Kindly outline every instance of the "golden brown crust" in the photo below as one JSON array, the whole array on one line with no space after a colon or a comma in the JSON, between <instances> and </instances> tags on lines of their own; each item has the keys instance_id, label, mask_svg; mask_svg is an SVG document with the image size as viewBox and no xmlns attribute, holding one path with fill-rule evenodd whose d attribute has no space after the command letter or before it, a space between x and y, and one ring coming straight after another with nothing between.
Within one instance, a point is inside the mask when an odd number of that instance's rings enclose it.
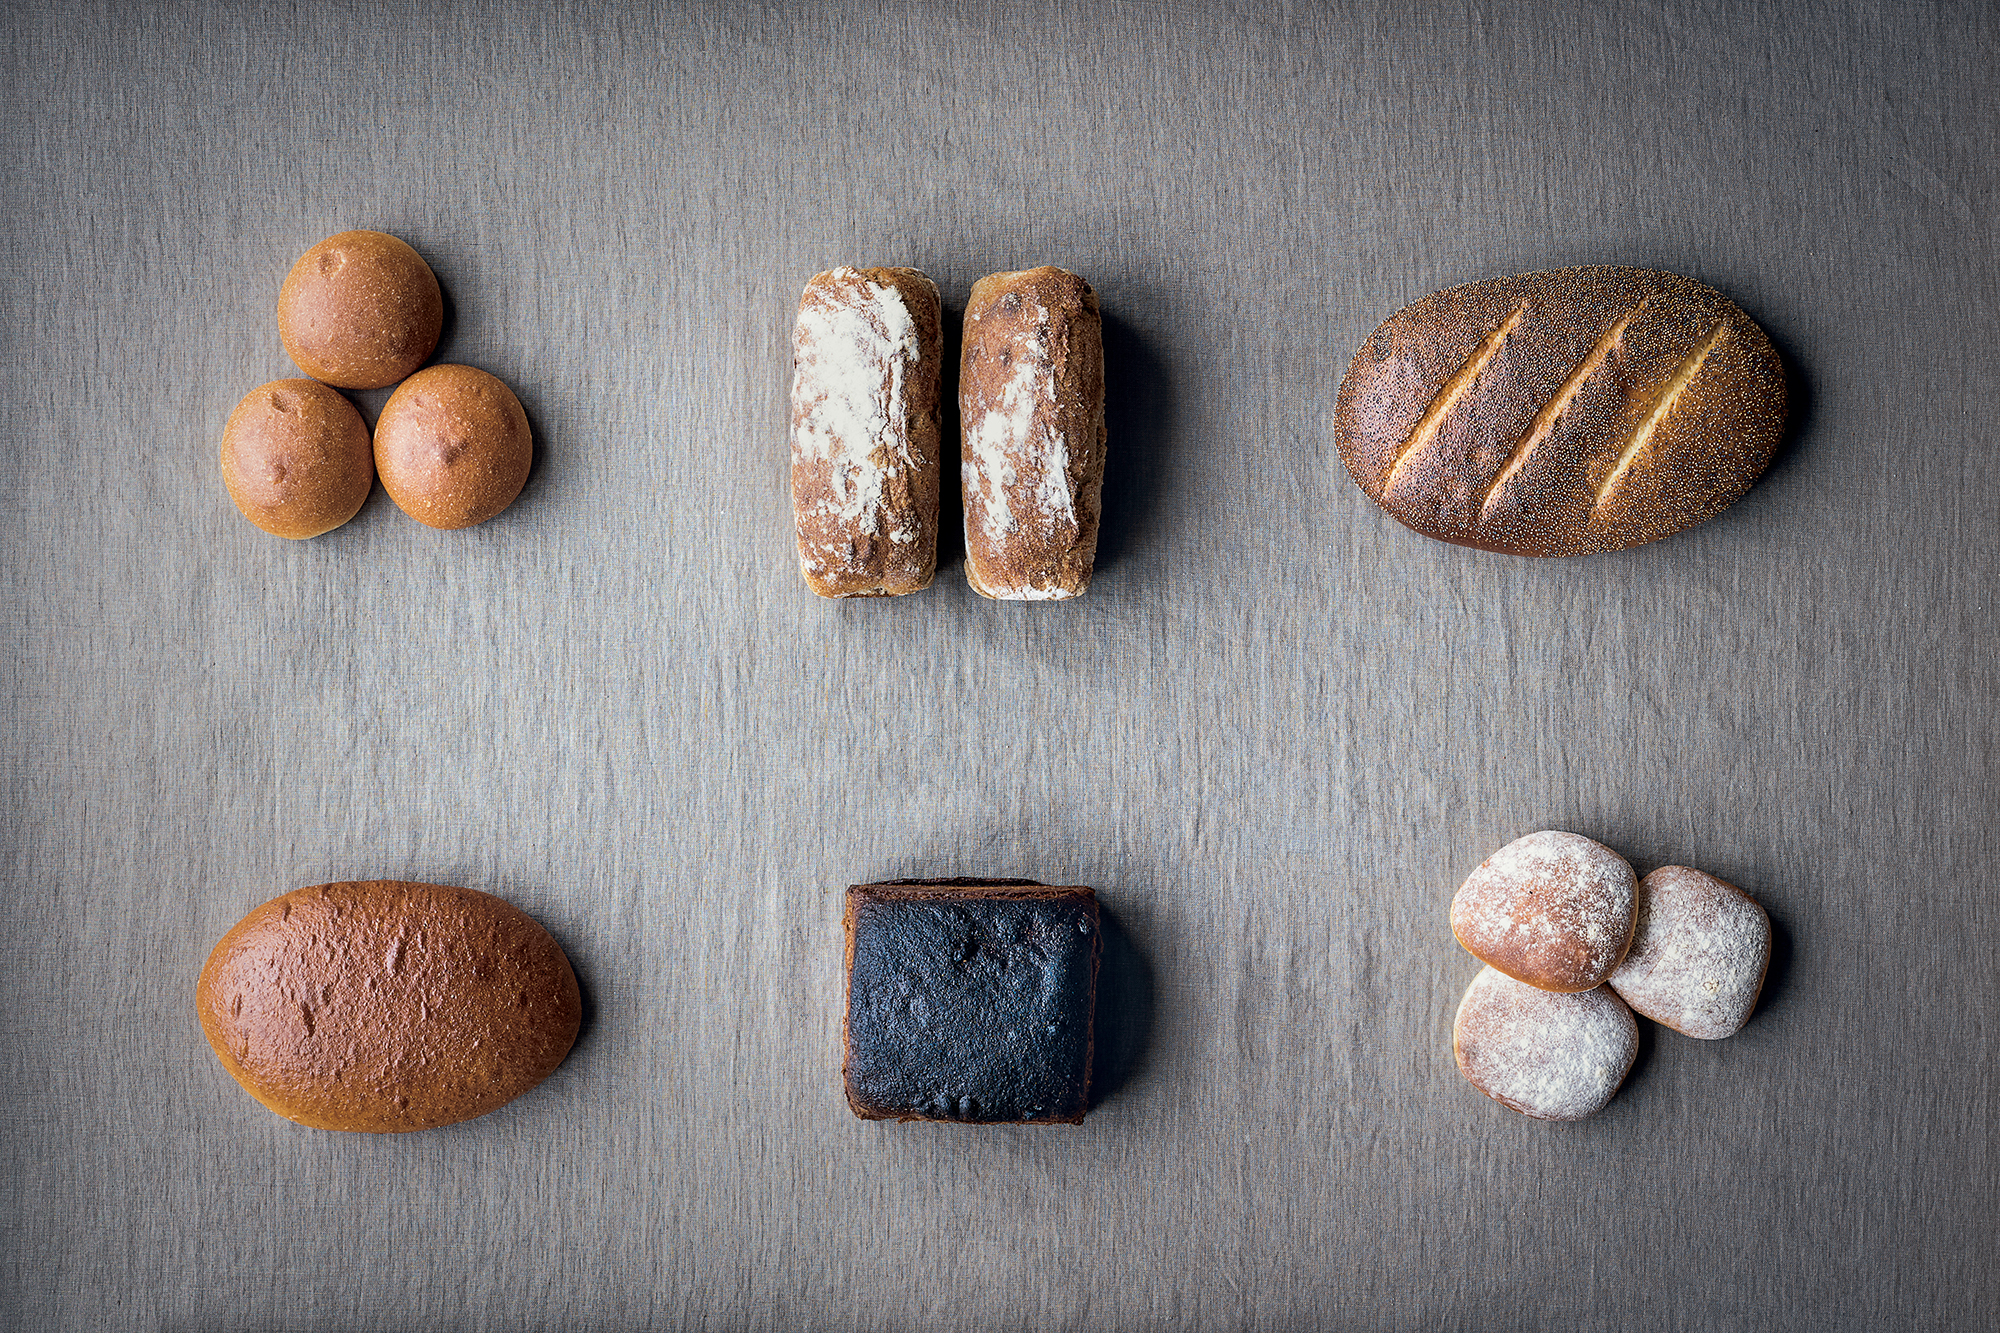
<instances>
[{"instance_id":1,"label":"golden brown crust","mask_svg":"<svg viewBox=\"0 0 2000 1333\"><path fill-rule=\"evenodd\" d=\"M1787 390L1780 360L1764 332L1724 295L1696 281L1656 270L1599 266L1534 273L1470 284L1427 296L1386 320L1356 354L1340 390L1335 419L1337 445L1350 474L1370 497L1413 530L1453 543L1534 557L1618 550L1658 539L1711 518L1744 493L1768 465L1783 432Z\"/></svg>"},{"instance_id":2,"label":"golden brown crust","mask_svg":"<svg viewBox=\"0 0 2000 1333\"><path fill-rule=\"evenodd\" d=\"M904 595L930 586L936 566L940 477L941 301L935 284L917 269L839 268L816 274L804 288L795 325L791 432L792 486L799 561L803 577L816 594L829 598Z\"/></svg>"},{"instance_id":3,"label":"golden brown crust","mask_svg":"<svg viewBox=\"0 0 2000 1333\"><path fill-rule=\"evenodd\" d=\"M476 890L391 881L324 884L294 891L254 909L216 944L198 982L196 996L202 1029L225 1068L263 1105L287 1119L319 1129L388 1133L443 1126L489 1112L536 1086L557 1068L575 1040L581 1020L580 994L567 958L545 929L512 905Z\"/></svg>"},{"instance_id":4,"label":"golden brown crust","mask_svg":"<svg viewBox=\"0 0 2000 1333\"><path fill-rule=\"evenodd\" d=\"M960 383L967 581L983 597L1006 600L1053 600L1081 596L1091 579L1098 536L1105 453L1103 335L1097 295L1085 280L1060 268L1048 266L980 278L967 301Z\"/></svg>"},{"instance_id":5,"label":"golden brown crust","mask_svg":"<svg viewBox=\"0 0 2000 1333\"><path fill-rule=\"evenodd\" d=\"M378 419L374 439L375 464L386 491L407 514L434 528L457 529L479 524L504 511L519 494L528 476L533 452L531 429L519 400L503 382L484 371L461 365L436 365L407 379L390 398Z\"/></svg>"},{"instance_id":6,"label":"golden brown crust","mask_svg":"<svg viewBox=\"0 0 2000 1333\"><path fill-rule=\"evenodd\" d=\"M293 265L281 289L277 310L280 337L291 358L308 376L350 390L393 385L418 369L435 349L442 329L443 305L441 290L432 270L415 250L395 236L358 229L337 234L312 247Z\"/></svg>"},{"instance_id":7,"label":"golden brown crust","mask_svg":"<svg viewBox=\"0 0 2000 1333\"><path fill-rule=\"evenodd\" d=\"M373 486L374 468L368 428L357 410L333 388L311 379L271 381L246 395L233 410L223 434L220 456L222 476L232 499L247 519L266 532L292 539L312 538L340 526L357 514Z\"/></svg>"}]
</instances>

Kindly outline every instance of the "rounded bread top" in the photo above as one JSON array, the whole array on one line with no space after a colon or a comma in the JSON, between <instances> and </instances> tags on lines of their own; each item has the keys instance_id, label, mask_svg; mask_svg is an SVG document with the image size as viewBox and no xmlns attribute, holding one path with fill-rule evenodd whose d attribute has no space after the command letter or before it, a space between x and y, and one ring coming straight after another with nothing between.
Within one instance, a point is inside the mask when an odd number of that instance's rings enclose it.
<instances>
[{"instance_id":1,"label":"rounded bread top","mask_svg":"<svg viewBox=\"0 0 2000 1333\"><path fill-rule=\"evenodd\" d=\"M338 391L312 379L289 379L270 382L247 394L232 411L224 431L219 459L224 483L237 507L253 524L273 535L294 539L312 538L344 524L362 507L373 485L374 470L369 431L358 411Z\"/></svg>"},{"instance_id":2,"label":"rounded bread top","mask_svg":"<svg viewBox=\"0 0 2000 1333\"><path fill-rule=\"evenodd\" d=\"M1616 1092L1637 1056L1637 1024L1628 1008L1606 987L1574 994L1545 991L1519 982L1488 966L1470 983L1455 1017L1454 1056L1462 1075L1480 1092L1525 1115L1546 1120L1577 1120L1598 1112Z\"/></svg>"},{"instance_id":3,"label":"rounded bread top","mask_svg":"<svg viewBox=\"0 0 2000 1333\"><path fill-rule=\"evenodd\" d=\"M458 529L484 522L505 510L517 498L529 474L533 453L531 430L520 401L504 382L484 371L463 365L439 365L417 372L395 391L379 416L374 437L375 466L390 497L411 516L436 529Z\"/></svg>"},{"instance_id":4,"label":"rounded bread top","mask_svg":"<svg viewBox=\"0 0 2000 1333\"><path fill-rule=\"evenodd\" d=\"M1591 839L1570 832L1541 831L1518 839L1488 857L1466 880L1453 899L1449 916L1454 934L1471 954L1518 981L1549 991L1582 992L1602 984L1626 952L1632 936L1636 875L1623 857Z\"/></svg>"},{"instance_id":5,"label":"rounded bread top","mask_svg":"<svg viewBox=\"0 0 2000 1333\"><path fill-rule=\"evenodd\" d=\"M443 327L443 298L435 273L413 248L394 236L364 229L339 233L312 247L296 262L283 282L277 308L279 334L288 354L307 375L344 389L387 388L415 372L435 350Z\"/></svg>"},{"instance_id":6,"label":"rounded bread top","mask_svg":"<svg viewBox=\"0 0 2000 1333\"><path fill-rule=\"evenodd\" d=\"M281 1116L314 1128L388 1133L442 1126L489 1112L543 1081L561 1063L580 1029L581 1005L576 978L561 948L536 920L501 899L471 889L392 881L312 885L254 908L215 945L196 986L197 1009L204 1032L224 1067L259 1101Z\"/></svg>"},{"instance_id":7,"label":"rounded bread top","mask_svg":"<svg viewBox=\"0 0 2000 1333\"><path fill-rule=\"evenodd\" d=\"M1730 1036L1746 1023L1754 1010L1771 959L1772 933L1768 916L1756 902L1733 885L1690 867L1666 866L1653 871L1639 884L1632 947L1609 978L1609 985L1638 1012L1688 1036L1711 1040Z\"/></svg>"}]
</instances>

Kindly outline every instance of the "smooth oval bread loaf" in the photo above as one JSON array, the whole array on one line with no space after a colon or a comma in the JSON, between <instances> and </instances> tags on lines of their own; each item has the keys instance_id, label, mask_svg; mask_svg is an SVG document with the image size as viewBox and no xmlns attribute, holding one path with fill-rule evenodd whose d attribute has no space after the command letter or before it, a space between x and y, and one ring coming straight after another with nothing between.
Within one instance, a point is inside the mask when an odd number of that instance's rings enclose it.
<instances>
[{"instance_id":1,"label":"smooth oval bread loaf","mask_svg":"<svg viewBox=\"0 0 2000 1333\"><path fill-rule=\"evenodd\" d=\"M443 304L441 289L431 268L411 246L391 234L357 229L332 236L309 249L293 266L282 285L277 311L280 336L288 354L307 375L344 389L386 388L415 372L436 348L442 330Z\"/></svg>"},{"instance_id":2,"label":"smooth oval bread loaf","mask_svg":"<svg viewBox=\"0 0 2000 1333\"><path fill-rule=\"evenodd\" d=\"M576 1039L581 1020L580 990L563 950L535 920L498 898L470 889L391 881L322 884L294 891L254 909L216 944L197 984L197 1007L204 1032L223 1065L260 1103L287 1119L319 1129L390 1133L444 1126L489 1112L536 1086L556 1069Z\"/></svg>"},{"instance_id":3,"label":"smooth oval bread loaf","mask_svg":"<svg viewBox=\"0 0 2000 1333\"><path fill-rule=\"evenodd\" d=\"M1699 282L1657 270L1596 266L1527 274L1456 287L1425 297L1387 319L1355 355L1340 390L1335 417L1337 448L1355 482L1398 521L1425 535L1462 545L1531 556L1561 556L1618 550L1656 540L1714 517L1745 492L1769 464L1783 431L1788 396L1781 363L1765 332L1725 296Z\"/></svg>"},{"instance_id":4,"label":"smooth oval bread loaf","mask_svg":"<svg viewBox=\"0 0 2000 1333\"><path fill-rule=\"evenodd\" d=\"M374 433L375 465L387 493L406 513L433 528L451 530L473 526L500 514L518 497L530 472L533 454L531 427L517 397L505 383L485 371L462 365L437 365L421 371L404 381L384 406Z\"/></svg>"},{"instance_id":5,"label":"smooth oval bread loaf","mask_svg":"<svg viewBox=\"0 0 2000 1333\"><path fill-rule=\"evenodd\" d=\"M980 595L995 600L1061 600L1081 596L1091 580L1099 532L1106 450L1104 357L1099 299L1087 281L1059 267L990 274L974 284L965 309L960 391L967 583Z\"/></svg>"},{"instance_id":6,"label":"smooth oval bread loaf","mask_svg":"<svg viewBox=\"0 0 2000 1333\"><path fill-rule=\"evenodd\" d=\"M359 511L372 488L375 473L369 430L360 414L337 390L312 379L270 381L246 395L232 412L224 429L220 458L224 483L239 510L255 525L273 535L295 539L313 538L344 524Z\"/></svg>"},{"instance_id":7,"label":"smooth oval bread loaf","mask_svg":"<svg viewBox=\"0 0 2000 1333\"><path fill-rule=\"evenodd\" d=\"M936 283L915 268L892 268L832 269L811 278L802 293L793 336L791 474L798 558L807 586L822 597L901 596L930 586L935 570L939 519L942 310Z\"/></svg>"}]
</instances>

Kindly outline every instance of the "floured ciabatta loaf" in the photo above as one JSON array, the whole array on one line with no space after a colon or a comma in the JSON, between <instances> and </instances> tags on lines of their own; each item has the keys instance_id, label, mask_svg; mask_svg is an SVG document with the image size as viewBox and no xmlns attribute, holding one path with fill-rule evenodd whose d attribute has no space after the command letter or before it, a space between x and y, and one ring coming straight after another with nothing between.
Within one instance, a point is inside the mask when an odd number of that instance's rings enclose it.
<instances>
[{"instance_id":1,"label":"floured ciabatta loaf","mask_svg":"<svg viewBox=\"0 0 2000 1333\"><path fill-rule=\"evenodd\" d=\"M1024 271L994 274L975 282L966 308L960 391L963 443L962 469L968 582L981 596L1002 600L1055 600L1080 596L1091 579L1097 542L1105 458L1104 366L1098 297L1086 281L1063 269L1046 266Z\"/></svg>"},{"instance_id":2,"label":"floured ciabatta loaf","mask_svg":"<svg viewBox=\"0 0 2000 1333\"><path fill-rule=\"evenodd\" d=\"M1743 1026L1755 1008L1771 957L1772 933L1768 916L1756 902L1731 884L1689 867L1667 866L1652 871L1639 884L1634 942L1608 983L1635 1011L1694 1038L1717 1039L1730 1036Z\"/></svg>"},{"instance_id":3,"label":"floured ciabatta loaf","mask_svg":"<svg viewBox=\"0 0 2000 1333\"><path fill-rule=\"evenodd\" d=\"M791 440L792 486L799 558L805 582L824 597L885 596L916 592L931 584L936 560L940 458L941 305L938 289L928 276L909 268L836 268L813 276L804 289L795 326Z\"/></svg>"},{"instance_id":4,"label":"floured ciabatta loaf","mask_svg":"<svg viewBox=\"0 0 2000 1333\"><path fill-rule=\"evenodd\" d=\"M1480 1092L1525 1115L1546 1120L1578 1120L1595 1113L1613 1097L1637 1054L1637 1025L1629 1009L1605 986L1579 993L1557 993L1530 987L1488 966L1473 980L1463 998L1454 1023L1454 1056L1462 1074Z\"/></svg>"},{"instance_id":5,"label":"floured ciabatta loaf","mask_svg":"<svg viewBox=\"0 0 2000 1333\"><path fill-rule=\"evenodd\" d=\"M1488 550L1534 556L1560 556L1619 550L1668 536L1719 514L1765 470L1779 442L1786 415L1786 385L1780 361L1765 333L1724 295L1700 283L1667 272L1623 267L1586 267L1529 274L1460 286L1425 297L1384 322L1354 357L1340 391L1334 420L1338 449L1355 482L1398 521L1429 537Z\"/></svg>"}]
</instances>

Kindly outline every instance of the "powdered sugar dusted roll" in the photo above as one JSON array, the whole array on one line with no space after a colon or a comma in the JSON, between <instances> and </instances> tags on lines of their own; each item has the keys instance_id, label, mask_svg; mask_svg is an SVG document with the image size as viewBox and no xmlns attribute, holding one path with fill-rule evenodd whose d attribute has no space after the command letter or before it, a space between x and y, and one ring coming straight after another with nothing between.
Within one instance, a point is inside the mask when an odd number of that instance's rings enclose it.
<instances>
[{"instance_id":1,"label":"powdered sugar dusted roll","mask_svg":"<svg viewBox=\"0 0 2000 1333\"><path fill-rule=\"evenodd\" d=\"M1048 267L990 275L974 284L966 309L960 392L963 439L963 480L968 582L978 594L1000 600L1062 600L1082 594L1091 579L1098 534L1105 453L1103 348L1098 298L1087 282L1062 268Z\"/></svg>"},{"instance_id":2,"label":"powdered sugar dusted roll","mask_svg":"<svg viewBox=\"0 0 2000 1333\"><path fill-rule=\"evenodd\" d=\"M929 586L935 571L940 471L939 390L942 354L940 297L933 281L914 268L840 268L816 274L802 294L793 340L792 485L799 557L803 576L813 591L826 598L909 594Z\"/></svg>"}]
</instances>

